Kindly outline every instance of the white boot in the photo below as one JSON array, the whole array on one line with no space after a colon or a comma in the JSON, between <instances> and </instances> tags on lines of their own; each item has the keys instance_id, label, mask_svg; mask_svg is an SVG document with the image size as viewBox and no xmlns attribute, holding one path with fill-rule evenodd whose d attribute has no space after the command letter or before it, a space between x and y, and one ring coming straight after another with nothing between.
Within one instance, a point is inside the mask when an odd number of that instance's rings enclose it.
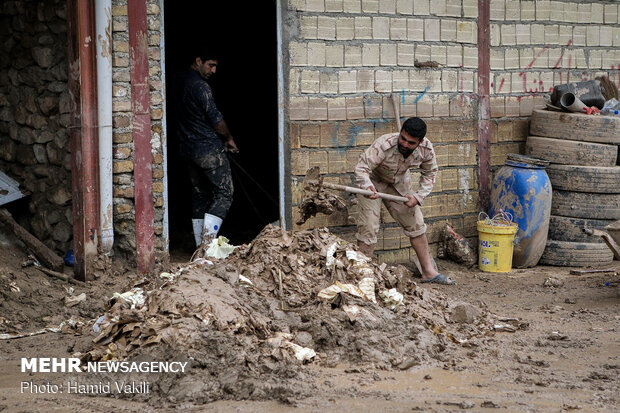
<instances>
[{"instance_id":1,"label":"white boot","mask_svg":"<svg viewBox=\"0 0 620 413\"><path fill-rule=\"evenodd\" d=\"M193 231L195 239L196 247L200 246L202 237L202 234L204 226L204 220L202 219L192 219Z\"/></svg>"},{"instance_id":2,"label":"white boot","mask_svg":"<svg viewBox=\"0 0 620 413\"><path fill-rule=\"evenodd\" d=\"M205 212L204 219L204 230L203 237L213 239L218 236L217 235L220 229L220 227L223 221L222 219L216 216L206 213Z\"/></svg>"}]
</instances>

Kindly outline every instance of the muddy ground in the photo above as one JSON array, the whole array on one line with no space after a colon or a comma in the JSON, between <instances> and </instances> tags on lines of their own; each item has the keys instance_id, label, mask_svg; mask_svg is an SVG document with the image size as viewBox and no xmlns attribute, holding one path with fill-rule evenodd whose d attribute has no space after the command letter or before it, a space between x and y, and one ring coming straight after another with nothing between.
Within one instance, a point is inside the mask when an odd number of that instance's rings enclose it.
<instances>
[{"instance_id":1,"label":"muddy ground","mask_svg":"<svg viewBox=\"0 0 620 413\"><path fill-rule=\"evenodd\" d=\"M501 274L485 273L440 259L437 265L459 283L455 286L427 285L403 271L371 265L378 292L396 285L404 295L404 304L393 311L377 297L377 303L341 293L335 300L318 299L317 292L338 280L354 283L364 276L344 259L345 243L338 244L334 269L325 270L325 249L335 240L331 234L318 232L284 237L275 230L265 235L260 246L239 248L226 263L189 267L185 261L173 264L170 274L186 269L172 281L157 276L145 279L120 262L87 286L75 286L49 277L30 266L24 248L5 234L0 236L0 334L28 333L64 324L60 331L0 341L0 411L340 411L570 411L620 411L620 299L617 275L569 275L569 269L543 266ZM21 374L19 364L21 357L79 357L102 361L111 355L132 360L191 360L193 366L189 375L146 377L151 382L150 393L107 397L66 394L35 394L20 391L21 382L61 383L74 378L68 374ZM288 349L272 341L276 332L288 333L291 341L315 349L318 356L303 363L294 358ZM123 293L137 286L147 291L147 310L135 311L111 299L114 292ZM108 324L107 334L92 332L93 322L103 314L121 314L121 322ZM505 318L513 319L514 332L494 330ZM256 287L239 285L239 273L251 279ZM210 307L202 306L200 291L209 291ZM356 307L362 312L354 317L343 309ZM93 377L97 380L127 380L123 377ZM285 250L287 259L275 261L280 249ZM303 283L296 281L295 274L309 275ZM284 275L273 273L272 268L283 268ZM456 306L466 313L455 317ZM620 262L614 261L615 270L620 272Z\"/></svg>"}]
</instances>

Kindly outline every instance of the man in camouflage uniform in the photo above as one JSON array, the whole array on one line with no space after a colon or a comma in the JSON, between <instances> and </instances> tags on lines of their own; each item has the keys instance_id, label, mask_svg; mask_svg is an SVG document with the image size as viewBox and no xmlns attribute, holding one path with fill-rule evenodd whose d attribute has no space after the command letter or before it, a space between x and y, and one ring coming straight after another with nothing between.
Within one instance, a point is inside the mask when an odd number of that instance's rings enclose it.
<instances>
[{"instance_id":1,"label":"man in camouflage uniform","mask_svg":"<svg viewBox=\"0 0 620 413\"><path fill-rule=\"evenodd\" d=\"M200 245L204 225L208 222L215 222L215 230L211 234L215 236L232 203L233 187L230 167L226 152L238 153L238 149L225 121L215 105L211 88L206 81L215 74L218 62L216 52L204 47L196 56L191 66L175 77L175 105L180 143L179 151L181 158L185 159L192 186L192 220L196 244Z\"/></svg>"},{"instance_id":2,"label":"man in camouflage uniform","mask_svg":"<svg viewBox=\"0 0 620 413\"><path fill-rule=\"evenodd\" d=\"M454 284L453 280L437 272L432 263L426 233L426 227L420 207L433 188L438 169L435 153L431 143L426 137L426 123L416 116L405 121L400 132L387 134L380 137L361 155L355 170L356 183L360 188L405 197L410 200L405 203L387 200L382 201L391 215L403 228L420 261L423 282L433 282L443 284ZM373 253L380 224L381 201L377 194L370 196L358 196L359 213L357 239L360 250L370 257ZM412 168L418 169L421 173L418 192L412 192L409 170Z\"/></svg>"}]
</instances>

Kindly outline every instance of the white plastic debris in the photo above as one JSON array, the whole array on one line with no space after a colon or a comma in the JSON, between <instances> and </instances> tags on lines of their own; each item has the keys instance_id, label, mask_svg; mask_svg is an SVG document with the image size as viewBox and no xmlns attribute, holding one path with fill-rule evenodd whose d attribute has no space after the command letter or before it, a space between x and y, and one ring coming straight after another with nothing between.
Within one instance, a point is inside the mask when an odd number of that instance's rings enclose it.
<instances>
[{"instance_id":1,"label":"white plastic debris","mask_svg":"<svg viewBox=\"0 0 620 413\"><path fill-rule=\"evenodd\" d=\"M318 297L325 299L330 300L340 293L345 292L350 294L361 298L365 298L364 293L356 286L352 284L344 284L336 281L336 283L322 290L318 293Z\"/></svg>"},{"instance_id":2,"label":"white plastic debris","mask_svg":"<svg viewBox=\"0 0 620 413\"><path fill-rule=\"evenodd\" d=\"M211 241L208 248L207 247L206 256L215 258L219 259L228 257L234 250L238 246L229 245L229 239L223 236L219 236Z\"/></svg>"},{"instance_id":3,"label":"white plastic debris","mask_svg":"<svg viewBox=\"0 0 620 413\"><path fill-rule=\"evenodd\" d=\"M253 286L253 282L249 279L246 277L240 274L239 275L239 281L240 285L247 286Z\"/></svg>"},{"instance_id":4,"label":"white plastic debris","mask_svg":"<svg viewBox=\"0 0 620 413\"><path fill-rule=\"evenodd\" d=\"M371 302L376 303L375 290L375 282L374 278L366 277L359 281L358 285L360 290L361 290L366 298Z\"/></svg>"},{"instance_id":5,"label":"white plastic debris","mask_svg":"<svg viewBox=\"0 0 620 413\"><path fill-rule=\"evenodd\" d=\"M347 249L346 254L347 259L352 260L356 262L361 262L365 263L370 262L370 258L363 254L359 252L352 250L348 250Z\"/></svg>"},{"instance_id":6,"label":"white plastic debris","mask_svg":"<svg viewBox=\"0 0 620 413\"><path fill-rule=\"evenodd\" d=\"M131 304L131 309L138 309L142 307L145 303L144 291L139 288L135 288L131 290L123 293L122 294L116 293L113 294L113 298L119 299Z\"/></svg>"},{"instance_id":7,"label":"white plastic debris","mask_svg":"<svg viewBox=\"0 0 620 413\"><path fill-rule=\"evenodd\" d=\"M404 299L403 294L399 293L396 288L393 288L389 290L384 290L379 293L380 297L384 300L385 304L393 310L397 307L402 304Z\"/></svg>"},{"instance_id":8,"label":"white plastic debris","mask_svg":"<svg viewBox=\"0 0 620 413\"><path fill-rule=\"evenodd\" d=\"M316 353L313 349L301 346L292 342L292 335L289 333L280 332L276 332L274 337L269 338L265 341L275 348L284 348L291 349L298 360L302 361L306 361L311 359L315 357Z\"/></svg>"},{"instance_id":9,"label":"white plastic debris","mask_svg":"<svg viewBox=\"0 0 620 413\"><path fill-rule=\"evenodd\" d=\"M95 322L93 326L93 331L97 333L99 333L102 329L103 326L108 323L106 315L105 314L101 316L95 321Z\"/></svg>"},{"instance_id":10,"label":"white plastic debris","mask_svg":"<svg viewBox=\"0 0 620 413\"><path fill-rule=\"evenodd\" d=\"M338 246L336 242L334 242L334 243L330 245L326 252L326 267L328 268L332 268L335 264L336 260L334 255L336 251Z\"/></svg>"},{"instance_id":11,"label":"white plastic debris","mask_svg":"<svg viewBox=\"0 0 620 413\"><path fill-rule=\"evenodd\" d=\"M160 274L160 278L167 279L171 279L175 276L172 274L167 272L163 272Z\"/></svg>"},{"instance_id":12,"label":"white plastic debris","mask_svg":"<svg viewBox=\"0 0 620 413\"><path fill-rule=\"evenodd\" d=\"M65 305L68 307L72 307L80 303L81 302L86 300L86 293L82 293L76 296L69 296L65 297Z\"/></svg>"}]
</instances>

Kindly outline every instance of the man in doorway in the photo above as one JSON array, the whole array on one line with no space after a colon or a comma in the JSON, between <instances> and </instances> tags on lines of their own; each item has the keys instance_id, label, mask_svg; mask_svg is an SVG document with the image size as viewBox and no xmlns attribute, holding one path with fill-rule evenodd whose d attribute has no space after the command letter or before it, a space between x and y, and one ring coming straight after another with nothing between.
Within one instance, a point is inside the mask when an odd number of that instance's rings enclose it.
<instances>
[{"instance_id":1,"label":"man in doorway","mask_svg":"<svg viewBox=\"0 0 620 413\"><path fill-rule=\"evenodd\" d=\"M218 59L216 51L204 46L195 52L191 66L175 76L174 86L176 115L178 123L179 155L186 163L192 187L192 222L196 246L200 245L203 235L217 236L220 227L232 203L233 185L227 152L237 153L238 149L225 121L216 106L210 86L207 81L216 73Z\"/></svg>"},{"instance_id":2,"label":"man in doorway","mask_svg":"<svg viewBox=\"0 0 620 413\"><path fill-rule=\"evenodd\" d=\"M381 201L375 192L380 192L407 197L409 201L405 203L383 200L384 204L391 215L403 228L420 262L422 277L422 281L450 285L455 283L451 278L437 272L433 265L426 235L426 228L420 206L433 188L438 169L435 153L431 142L425 137L427 128L425 122L416 116L405 121L400 132L386 134L377 139L360 157L355 169L356 183L360 188L370 190L376 194L369 196L358 196L359 213L357 237L359 249L372 258L380 224ZM420 171L419 190L414 193L411 187L409 169L414 168Z\"/></svg>"}]
</instances>

